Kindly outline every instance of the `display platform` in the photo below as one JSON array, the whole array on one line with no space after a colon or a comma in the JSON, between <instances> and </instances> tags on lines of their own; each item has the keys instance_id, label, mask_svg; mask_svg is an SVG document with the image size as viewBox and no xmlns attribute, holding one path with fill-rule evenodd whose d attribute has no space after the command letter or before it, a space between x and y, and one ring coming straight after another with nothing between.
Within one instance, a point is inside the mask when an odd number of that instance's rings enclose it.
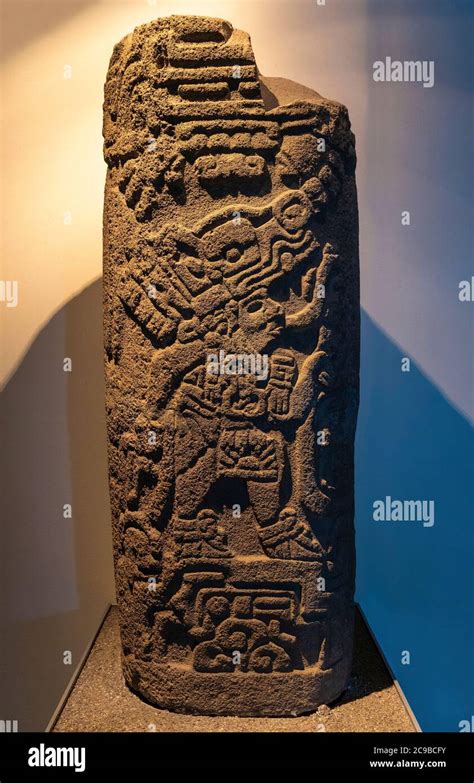
<instances>
[{"instance_id":1,"label":"display platform","mask_svg":"<svg viewBox=\"0 0 474 783\"><path fill-rule=\"evenodd\" d=\"M264 718L214 717L175 713L154 708L132 693L125 684L121 671L118 614L117 607L111 607L88 658L53 728L54 732L191 732L412 732L416 730L401 698L360 614L356 611L356 623L353 671L349 688L336 703L318 708L317 712L294 718Z\"/></svg>"}]
</instances>

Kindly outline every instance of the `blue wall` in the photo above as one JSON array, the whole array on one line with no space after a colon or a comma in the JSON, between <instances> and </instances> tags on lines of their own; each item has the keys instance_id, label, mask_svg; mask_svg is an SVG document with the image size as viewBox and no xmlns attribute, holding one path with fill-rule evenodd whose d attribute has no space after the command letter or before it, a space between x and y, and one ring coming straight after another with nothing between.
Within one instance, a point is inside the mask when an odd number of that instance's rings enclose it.
<instances>
[{"instance_id":1,"label":"blue wall","mask_svg":"<svg viewBox=\"0 0 474 783\"><path fill-rule=\"evenodd\" d=\"M459 721L471 718L474 702L472 669L473 651L472 624L473 465L472 432L470 425L415 365L409 373L400 373L400 356L405 355L366 315L362 315L362 395L357 440L357 487L356 508L358 574L358 598L377 639L423 730L459 731ZM435 499L435 522L431 528L414 521L373 521L373 501L389 495L395 499ZM410 651L410 664L401 664L402 651Z\"/></svg>"},{"instance_id":2,"label":"blue wall","mask_svg":"<svg viewBox=\"0 0 474 783\"><path fill-rule=\"evenodd\" d=\"M459 723L474 716L472 614L474 441L468 412L472 410L472 303L458 301L458 281L472 278L472 224L473 133L472 110L472 24L474 3L451 0L369 1L366 5L367 33L366 62L369 75L374 61L385 58L435 61L435 86L430 89L414 84L368 84L367 125L359 137L361 230L362 322L361 397L356 459L357 481L356 515L358 564L358 599L375 635L423 730L459 731ZM435 525L427 528L420 522L374 522L373 501L386 498L435 500ZM411 211L411 226L401 226L401 210ZM401 357L411 358L411 372L401 372ZM410 652L410 664L401 664L402 651Z\"/></svg>"}]
</instances>

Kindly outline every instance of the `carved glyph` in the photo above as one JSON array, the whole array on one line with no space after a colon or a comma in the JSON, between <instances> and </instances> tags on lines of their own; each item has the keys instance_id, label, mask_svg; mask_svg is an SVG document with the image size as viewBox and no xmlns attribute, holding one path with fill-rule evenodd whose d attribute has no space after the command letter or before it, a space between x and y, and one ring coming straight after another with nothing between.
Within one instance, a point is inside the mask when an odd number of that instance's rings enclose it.
<instances>
[{"instance_id":1,"label":"carved glyph","mask_svg":"<svg viewBox=\"0 0 474 783\"><path fill-rule=\"evenodd\" d=\"M169 16L138 28L115 47L107 77L104 108L104 154L108 166L104 219L104 306L110 482L118 596L121 612L125 678L131 687L160 707L216 714L298 714L337 697L346 685L351 666L353 575L353 446L358 394L358 270L354 139L345 107L316 95L281 105L259 78L248 36L220 19Z\"/></svg>"}]
</instances>

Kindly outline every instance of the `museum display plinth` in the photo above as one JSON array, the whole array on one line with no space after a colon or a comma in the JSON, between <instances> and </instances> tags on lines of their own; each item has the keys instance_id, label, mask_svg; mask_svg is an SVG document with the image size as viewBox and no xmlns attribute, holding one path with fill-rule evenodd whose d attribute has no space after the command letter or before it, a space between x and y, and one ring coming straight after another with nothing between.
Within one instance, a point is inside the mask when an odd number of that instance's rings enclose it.
<instances>
[{"instance_id":1,"label":"museum display plinth","mask_svg":"<svg viewBox=\"0 0 474 783\"><path fill-rule=\"evenodd\" d=\"M296 84L259 78L248 35L222 20L200 17L168 17L139 27L115 47L107 78L104 108L105 159L108 165L104 215L104 277L105 351L110 484L124 673L129 687L157 706L179 711L216 715L298 715L335 700L348 684L352 654L354 563L353 518L353 449L358 400L359 319L357 214L354 141L346 108Z\"/></svg>"},{"instance_id":2,"label":"museum display plinth","mask_svg":"<svg viewBox=\"0 0 474 783\"><path fill-rule=\"evenodd\" d=\"M112 607L103 625L82 671L66 701L53 730L57 732L208 732L212 734L226 732L312 732L414 732L415 728L380 654L356 608L355 613L354 658L352 676L347 689L335 705L320 707L309 715L274 717L252 717L189 715L158 709L135 695L124 684L121 664L118 607Z\"/></svg>"}]
</instances>

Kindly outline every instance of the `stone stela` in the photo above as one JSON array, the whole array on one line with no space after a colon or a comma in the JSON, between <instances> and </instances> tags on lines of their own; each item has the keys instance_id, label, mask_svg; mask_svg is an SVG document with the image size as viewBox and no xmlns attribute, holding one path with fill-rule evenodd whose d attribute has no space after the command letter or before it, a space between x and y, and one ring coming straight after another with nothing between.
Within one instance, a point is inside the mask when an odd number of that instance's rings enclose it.
<instances>
[{"instance_id":1,"label":"stone stela","mask_svg":"<svg viewBox=\"0 0 474 783\"><path fill-rule=\"evenodd\" d=\"M336 699L346 687L351 672L354 574L353 495L353 448L358 402L359 324L358 239L354 138L345 107L293 82L259 76L248 34L219 19L173 15L141 26L115 46L106 80L104 110L104 154L108 166L104 214L104 283L106 398L117 595L120 607L124 676L130 688L157 706L175 711L220 715L298 715ZM209 355L266 356L268 372L208 372Z\"/></svg>"}]
</instances>

